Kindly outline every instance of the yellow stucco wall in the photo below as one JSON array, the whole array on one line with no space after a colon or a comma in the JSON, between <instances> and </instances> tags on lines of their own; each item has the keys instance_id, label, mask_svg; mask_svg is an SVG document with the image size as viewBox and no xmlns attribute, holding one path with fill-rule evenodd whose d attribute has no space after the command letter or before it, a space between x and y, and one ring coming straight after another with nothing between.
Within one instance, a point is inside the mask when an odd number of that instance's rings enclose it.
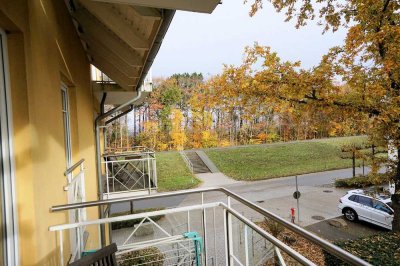
<instances>
[{"instance_id":1,"label":"yellow stucco wall","mask_svg":"<svg viewBox=\"0 0 400 266\"><path fill-rule=\"evenodd\" d=\"M68 222L68 213L50 213L49 208L54 205L67 204L67 193L63 189L67 180L63 174L66 168L60 86L62 81L69 86L73 156L73 163L85 158L86 200L97 200L97 186L95 162L95 148L93 127L95 104L90 86L90 74L89 63L76 33L67 9L63 0L0 0L0 27L8 32L8 38L13 119L16 172L16 184L21 265L54 265L58 262L55 234L48 231L49 226ZM97 218L97 209L91 209L88 214L89 218ZM92 229L91 240L96 239L97 229ZM89 242L92 247L95 242Z\"/></svg>"}]
</instances>

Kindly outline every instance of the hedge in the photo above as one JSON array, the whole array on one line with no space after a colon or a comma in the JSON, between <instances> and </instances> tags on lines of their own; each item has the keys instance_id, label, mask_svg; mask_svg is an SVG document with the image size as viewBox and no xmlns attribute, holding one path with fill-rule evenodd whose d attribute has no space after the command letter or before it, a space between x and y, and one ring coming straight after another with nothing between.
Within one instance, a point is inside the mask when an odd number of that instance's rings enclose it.
<instances>
[{"instance_id":1,"label":"hedge","mask_svg":"<svg viewBox=\"0 0 400 266\"><path fill-rule=\"evenodd\" d=\"M347 241L343 242L339 242L333 243L338 246L373 265L400 266L400 233L387 232L354 240ZM325 258L325 262L327 266L346 266L350 264L345 263L339 259L324 251Z\"/></svg>"},{"instance_id":2,"label":"hedge","mask_svg":"<svg viewBox=\"0 0 400 266\"><path fill-rule=\"evenodd\" d=\"M336 179L335 182L335 187L350 188L363 188L372 186L377 185L381 185L387 183L391 178L392 177L388 174L378 174L372 175L373 174L366 176L357 176L352 178Z\"/></svg>"}]
</instances>

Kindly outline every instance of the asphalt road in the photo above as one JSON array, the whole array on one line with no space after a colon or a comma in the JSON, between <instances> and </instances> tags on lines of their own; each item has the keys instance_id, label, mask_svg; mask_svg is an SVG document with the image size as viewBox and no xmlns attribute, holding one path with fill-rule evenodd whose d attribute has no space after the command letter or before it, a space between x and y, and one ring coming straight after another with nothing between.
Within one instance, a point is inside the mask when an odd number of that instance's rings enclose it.
<instances>
[{"instance_id":1,"label":"asphalt road","mask_svg":"<svg viewBox=\"0 0 400 266\"><path fill-rule=\"evenodd\" d=\"M332 186L335 178L344 178L352 176L352 169L342 169L338 170L300 175L298 177L298 183L301 196L299 200L300 218L299 225L306 226L318 222L312 216L319 216L318 218L328 219L340 215L337 211L337 207L338 199L345 194L346 190L342 189L337 189ZM258 181L230 183L225 185L223 184L217 184L230 190L284 218L290 221L290 208L297 208L297 202L292 196L295 189L295 176ZM201 203L200 195L191 195L189 196L175 196L163 199L157 199L135 202L134 209L155 208L163 207L167 208L197 204ZM233 202L233 206L248 217L257 220L262 218L241 204ZM205 202L225 201L226 197L220 193L207 193L205 196ZM114 204L111 209L112 212L117 212L129 210L130 206L127 202L123 204ZM362 173L362 169L357 167L357 173Z\"/></svg>"}]
</instances>

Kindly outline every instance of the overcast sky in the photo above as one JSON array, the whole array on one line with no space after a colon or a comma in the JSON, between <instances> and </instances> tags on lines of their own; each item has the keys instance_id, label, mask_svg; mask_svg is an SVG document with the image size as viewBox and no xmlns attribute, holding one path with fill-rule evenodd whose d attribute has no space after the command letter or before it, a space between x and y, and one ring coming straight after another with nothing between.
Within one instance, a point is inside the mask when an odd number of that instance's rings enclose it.
<instances>
[{"instance_id":1,"label":"overcast sky","mask_svg":"<svg viewBox=\"0 0 400 266\"><path fill-rule=\"evenodd\" d=\"M321 56L327 52L330 47L343 43L345 35L344 30L334 33L327 33L322 36L322 28L313 23L299 30L294 27L295 22L284 22L284 16L275 12L268 1L264 1L264 8L253 17L249 17L248 12L250 8L248 4L244 5L242 0L226 0L218 6L212 14L202 14L178 11L175 16L152 68L153 77L168 76L175 73L192 72L200 72L207 76L220 73L223 64L240 64L242 60L244 47L257 42L261 45L269 46L279 54L281 58L288 60L300 60L305 68L309 68L319 63Z\"/></svg>"}]
</instances>

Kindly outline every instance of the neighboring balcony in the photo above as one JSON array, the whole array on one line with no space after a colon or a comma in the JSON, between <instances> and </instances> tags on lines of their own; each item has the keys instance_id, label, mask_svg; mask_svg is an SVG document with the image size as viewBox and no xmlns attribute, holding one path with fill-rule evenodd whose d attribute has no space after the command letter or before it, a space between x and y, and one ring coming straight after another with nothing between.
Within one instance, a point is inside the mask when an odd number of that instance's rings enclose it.
<instances>
[{"instance_id":1,"label":"neighboring balcony","mask_svg":"<svg viewBox=\"0 0 400 266\"><path fill-rule=\"evenodd\" d=\"M52 207L52 212L79 210L102 207L107 213L117 205L132 205L140 208L152 206L153 210L143 211L136 209L130 213L118 216L112 215L105 218L55 226L50 227L50 231L54 232L60 248L60 264L64 265L64 258L69 257L63 250L63 241L69 234L84 235L78 238L79 255L73 259L78 261L81 256L102 248L98 241L98 235L91 235L87 232L99 232L101 227L106 228L105 245L115 242L118 248L116 255L119 265L211 265L238 265L242 266L257 265L316 265L312 261L275 237L271 232L265 230L261 223L266 218L292 232L299 238L303 238L320 247L328 253L354 265L369 265L368 263L307 231L279 217L265 209L224 188L208 188L173 192L146 196L121 198Z\"/></svg>"},{"instance_id":2,"label":"neighboring balcony","mask_svg":"<svg viewBox=\"0 0 400 266\"><path fill-rule=\"evenodd\" d=\"M103 171L103 198L108 199L122 197L148 195L157 190L157 177L155 152L152 150L142 146L136 146L125 150L116 152L109 149L107 153L102 156Z\"/></svg>"}]
</instances>

